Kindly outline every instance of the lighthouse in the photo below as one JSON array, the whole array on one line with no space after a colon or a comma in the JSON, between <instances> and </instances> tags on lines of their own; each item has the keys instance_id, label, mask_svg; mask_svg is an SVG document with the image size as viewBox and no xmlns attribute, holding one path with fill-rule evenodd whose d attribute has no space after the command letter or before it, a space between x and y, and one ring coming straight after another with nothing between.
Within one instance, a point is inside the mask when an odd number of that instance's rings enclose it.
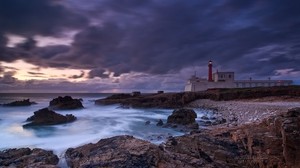
<instances>
[{"instance_id":1,"label":"lighthouse","mask_svg":"<svg viewBox=\"0 0 300 168\"><path fill-rule=\"evenodd\" d=\"M208 63L208 81L211 82L213 81L212 76L212 62L211 59Z\"/></svg>"}]
</instances>

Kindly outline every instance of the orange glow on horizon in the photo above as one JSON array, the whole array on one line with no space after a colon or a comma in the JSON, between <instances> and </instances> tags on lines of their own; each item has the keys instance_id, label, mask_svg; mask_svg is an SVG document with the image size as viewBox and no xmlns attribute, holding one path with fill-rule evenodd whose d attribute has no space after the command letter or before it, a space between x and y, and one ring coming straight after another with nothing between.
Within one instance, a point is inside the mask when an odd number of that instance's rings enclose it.
<instances>
[{"instance_id":1,"label":"orange glow on horizon","mask_svg":"<svg viewBox=\"0 0 300 168\"><path fill-rule=\"evenodd\" d=\"M83 81L87 80L87 75L89 71L90 70L84 69L64 69L52 68L48 67L46 68L37 66L26 62L22 60L17 60L15 61L10 63L6 62L0 62L1 66L5 67L4 68L4 72L7 72L14 71L14 73L13 77L18 78L16 79L25 81L32 80L41 80L60 79L67 79L65 80L76 82ZM83 71L85 75L82 78L74 79L69 78L74 75L80 75Z\"/></svg>"}]
</instances>

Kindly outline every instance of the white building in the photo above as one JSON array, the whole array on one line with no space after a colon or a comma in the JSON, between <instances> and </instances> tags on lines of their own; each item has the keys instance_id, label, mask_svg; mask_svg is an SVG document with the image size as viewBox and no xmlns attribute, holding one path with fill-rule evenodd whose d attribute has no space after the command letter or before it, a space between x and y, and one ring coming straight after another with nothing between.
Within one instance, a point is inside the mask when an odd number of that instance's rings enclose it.
<instances>
[{"instance_id":1,"label":"white building","mask_svg":"<svg viewBox=\"0 0 300 168\"><path fill-rule=\"evenodd\" d=\"M248 80L234 80L234 72L218 72L212 73L212 61L209 61L208 68L208 79L202 78L197 77L194 75L188 80L185 86L185 91L203 91L208 89L217 88L242 88L259 87L263 87L282 86L288 86L292 84L294 82L291 80L271 80L270 78L267 80L252 80L251 78Z\"/></svg>"}]
</instances>

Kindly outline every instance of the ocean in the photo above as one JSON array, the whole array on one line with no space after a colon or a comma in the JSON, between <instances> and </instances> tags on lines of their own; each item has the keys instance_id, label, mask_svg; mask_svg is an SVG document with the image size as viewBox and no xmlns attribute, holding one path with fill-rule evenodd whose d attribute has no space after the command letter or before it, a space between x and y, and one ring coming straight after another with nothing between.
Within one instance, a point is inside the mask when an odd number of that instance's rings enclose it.
<instances>
[{"instance_id":1,"label":"ocean","mask_svg":"<svg viewBox=\"0 0 300 168\"><path fill-rule=\"evenodd\" d=\"M11 102L17 100L30 99L38 104L22 107L8 107L0 106L0 150L11 148L19 148L23 147L40 148L48 150L53 150L61 159L66 150L71 147L76 147L84 144L97 142L101 139L119 135L132 135L135 137L146 140L156 144L162 143L169 136L179 136L185 133L169 128L164 128L156 126L157 121L161 119L166 122L168 116L172 113L172 109L125 109L121 108L117 105L95 105L94 100L106 97L111 94L89 94L80 93L72 94L36 93L8 94L0 93L0 104ZM65 115L68 114L72 114L78 118L75 122L52 126L43 126L32 129L28 128L24 129L22 126L27 118L33 115L33 112L48 106L50 101L55 97L69 95L75 98L82 98L84 109L74 110L55 110L55 112ZM200 110L196 110L198 118L208 112ZM150 125L145 125L145 121L151 121Z\"/></svg>"}]
</instances>

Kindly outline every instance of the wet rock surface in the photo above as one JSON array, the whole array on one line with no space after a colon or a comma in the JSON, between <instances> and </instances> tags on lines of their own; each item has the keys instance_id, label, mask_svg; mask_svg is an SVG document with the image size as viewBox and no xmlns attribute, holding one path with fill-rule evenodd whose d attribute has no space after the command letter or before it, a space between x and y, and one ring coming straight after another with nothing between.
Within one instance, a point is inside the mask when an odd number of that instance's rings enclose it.
<instances>
[{"instance_id":1,"label":"wet rock surface","mask_svg":"<svg viewBox=\"0 0 300 168\"><path fill-rule=\"evenodd\" d=\"M213 163L209 162L202 158L195 158L178 153L170 153L167 151L165 151L163 146L157 146L148 142L143 140L137 139L131 136L117 136L115 137L101 140L95 144L89 144L76 148L69 148L66 152L66 160L69 166L73 168L78 167L101 167L124 168L131 168L133 167L148 168L152 167L167 168L179 167L188 168L203 166L213 167Z\"/></svg>"},{"instance_id":2,"label":"wet rock surface","mask_svg":"<svg viewBox=\"0 0 300 168\"><path fill-rule=\"evenodd\" d=\"M25 99L20 101L15 101L5 104L2 105L5 106L16 107L19 106L29 106L34 104L38 104L34 102L29 101L31 100L29 99Z\"/></svg>"},{"instance_id":3,"label":"wet rock surface","mask_svg":"<svg viewBox=\"0 0 300 168\"><path fill-rule=\"evenodd\" d=\"M4 167L19 168L31 168L35 167L52 168L59 168L56 166L59 160L57 156L52 153L54 152L37 148L33 149L25 148L21 148L19 149L9 149L2 151L0 151L0 167Z\"/></svg>"},{"instance_id":4,"label":"wet rock surface","mask_svg":"<svg viewBox=\"0 0 300 168\"><path fill-rule=\"evenodd\" d=\"M59 97L54 99L50 101L49 106L50 109L59 109L63 110L76 109L84 108L82 104L80 99L74 99L70 96L67 96L63 97L59 96Z\"/></svg>"},{"instance_id":5,"label":"wet rock surface","mask_svg":"<svg viewBox=\"0 0 300 168\"><path fill-rule=\"evenodd\" d=\"M95 144L88 144L81 147L68 149L66 153L67 162L72 167L91 167L95 166L102 167L193 167L253 167L266 168L273 167L282 168L286 167L297 168L300 166L300 132L300 108L295 108L282 115L273 116L258 123L247 124L235 127L223 127L212 129L199 130L191 132L191 134L177 137L169 137L167 141L161 145L157 146L145 141L134 138L130 136L120 136L102 140Z\"/></svg>"},{"instance_id":6,"label":"wet rock surface","mask_svg":"<svg viewBox=\"0 0 300 168\"><path fill-rule=\"evenodd\" d=\"M183 109L178 109L174 110L170 116L169 116L167 120L167 124L173 127L178 125L180 126L184 126L185 128L192 129L198 129L198 124L195 119L197 118L197 115L193 109L187 109L181 108Z\"/></svg>"},{"instance_id":7,"label":"wet rock surface","mask_svg":"<svg viewBox=\"0 0 300 168\"><path fill-rule=\"evenodd\" d=\"M161 119L157 121L159 122L156 123L156 126L163 126L164 124L162 120Z\"/></svg>"},{"instance_id":8,"label":"wet rock surface","mask_svg":"<svg viewBox=\"0 0 300 168\"><path fill-rule=\"evenodd\" d=\"M22 126L25 127L38 126L49 125L53 125L66 123L75 121L76 119L76 117L71 114L67 114L66 116L56 113L54 111L47 109L49 108L43 108L45 109L41 109L35 112L33 116L29 117L26 121L31 122L24 125Z\"/></svg>"}]
</instances>

